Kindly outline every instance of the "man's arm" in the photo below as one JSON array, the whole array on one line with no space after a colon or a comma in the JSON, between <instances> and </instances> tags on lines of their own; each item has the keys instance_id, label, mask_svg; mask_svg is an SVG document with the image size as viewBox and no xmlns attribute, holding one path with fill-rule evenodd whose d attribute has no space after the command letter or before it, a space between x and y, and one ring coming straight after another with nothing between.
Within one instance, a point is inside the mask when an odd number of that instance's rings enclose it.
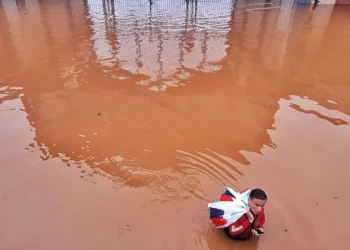
<instances>
[{"instance_id":1,"label":"man's arm","mask_svg":"<svg viewBox=\"0 0 350 250\"><path fill-rule=\"evenodd\" d=\"M262 232L264 232L264 229L263 229L265 222L265 216L264 212L262 212L259 225L258 225L256 229L257 229ZM252 234L255 236L260 236L255 229L252 229Z\"/></svg>"},{"instance_id":2,"label":"man's arm","mask_svg":"<svg viewBox=\"0 0 350 250\"><path fill-rule=\"evenodd\" d=\"M251 225L250 221L246 218L246 215L243 215L242 218L241 218L234 223L229 226L229 231L231 235L238 235L242 233Z\"/></svg>"},{"instance_id":3,"label":"man's arm","mask_svg":"<svg viewBox=\"0 0 350 250\"><path fill-rule=\"evenodd\" d=\"M262 229L263 229L265 222L265 214L266 213L262 212L260 222L258 226L256 227Z\"/></svg>"}]
</instances>

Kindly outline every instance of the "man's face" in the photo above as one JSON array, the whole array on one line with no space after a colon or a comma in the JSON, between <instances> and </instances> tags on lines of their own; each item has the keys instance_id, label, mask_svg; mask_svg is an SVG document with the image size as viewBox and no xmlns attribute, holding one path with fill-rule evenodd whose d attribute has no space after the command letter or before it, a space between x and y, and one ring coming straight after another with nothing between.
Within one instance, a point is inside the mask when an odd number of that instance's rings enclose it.
<instances>
[{"instance_id":1,"label":"man's face","mask_svg":"<svg viewBox=\"0 0 350 250\"><path fill-rule=\"evenodd\" d=\"M249 198L248 200L251 212L255 215L258 215L263 209L267 201L267 200L256 199L256 198L251 199Z\"/></svg>"}]
</instances>

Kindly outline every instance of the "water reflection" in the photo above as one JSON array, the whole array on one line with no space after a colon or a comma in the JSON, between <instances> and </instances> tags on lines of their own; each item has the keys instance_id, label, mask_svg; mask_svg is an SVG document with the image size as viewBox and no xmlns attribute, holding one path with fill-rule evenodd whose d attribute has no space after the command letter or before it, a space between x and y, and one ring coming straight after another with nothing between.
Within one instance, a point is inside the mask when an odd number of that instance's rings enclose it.
<instances>
[{"instance_id":1,"label":"water reflection","mask_svg":"<svg viewBox=\"0 0 350 250\"><path fill-rule=\"evenodd\" d=\"M183 224L172 228L170 242L176 238L177 243L186 245L188 249L227 248L232 246L202 218L206 217L205 203L216 198L224 185L243 187L239 184L253 164L249 154L257 154L265 160L267 147L273 152L280 150L282 142L277 140L290 132L288 118L292 112L294 120L316 131L318 126L322 127L323 135L308 139L321 145L339 131L347 135L350 111L347 60L350 56L349 16L347 7L320 6L314 9L304 5L297 6L287 1L281 2L281 11L246 12L250 3L238 1L234 4L230 1L80 1L76 0L56 1L29 0L23 1L0 0L0 16L0 130L7 142L11 136L30 137L22 145L36 157L39 150L42 161L47 164L59 160L72 169L77 169L77 175L94 183L99 175L110 179L116 192L125 190L126 186L149 192L149 204L183 201L192 209L176 208L185 211L179 217L188 219L193 225L185 230L188 235L173 236L175 231L183 233ZM1 159L10 164L10 157L18 157L16 149L9 143L1 147ZM7 114L19 114L28 119L10 123L26 127L22 130L10 129ZM245 245L233 244L238 249L258 249L256 240ZM269 161L258 166L262 171L269 172ZM281 249L281 245L268 238L272 249ZM285 157L279 163L279 167L291 158L286 149ZM148 210L149 216L160 214L157 208ZM341 144L333 147L347 148L345 136ZM310 152L320 150L309 146ZM281 121L285 130L280 133ZM306 133L298 129L295 134ZM303 144L301 135L297 143ZM279 189L279 184L270 188ZM162 246L154 249L166 249Z\"/></svg>"},{"instance_id":2,"label":"water reflection","mask_svg":"<svg viewBox=\"0 0 350 250\"><path fill-rule=\"evenodd\" d=\"M225 57L226 41L225 37L230 27L230 23L233 6L231 1L221 1L219 7L216 2L179 1L163 1L151 2L145 1L129 3L122 1L111 2L107 1L88 1L94 36L94 49L100 64L106 67L105 72L111 73L112 77L125 79L127 77L116 73L113 67L117 66L134 74L140 75L142 80L135 82L139 85L146 86L151 90L158 91L177 86L193 75L194 72L215 72L221 68L217 65L212 65Z\"/></svg>"},{"instance_id":3,"label":"water reflection","mask_svg":"<svg viewBox=\"0 0 350 250\"><path fill-rule=\"evenodd\" d=\"M322 60L312 74L305 68L315 66L315 50L320 56L329 57L329 52L318 45L329 37L343 36L334 29L337 16L332 16L333 6L316 11L304 6L293 7L291 2L282 2L281 12L268 11L247 13L245 5L233 5L231 1L209 2L177 1L59 1L26 1L2 1L1 14L1 56L9 60L1 63L1 80L11 85L24 87L22 100L29 118L36 128L36 146L42 150L44 160L57 156L68 165L88 166L100 169L129 185L150 185L155 175L153 171L169 167L185 174L199 170L209 179L221 184L233 183L243 174L242 169L250 162L240 153L241 149L257 152L265 145L276 148L267 131L273 129L274 115L279 108L278 101L282 98L288 98L290 94L306 95L326 107L331 106L324 97L329 95L329 79L336 79L332 84L333 89L343 89L342 83L346 80L343 57L336 57L336 68L332 68L332 72L322 69L332 66L330 61ZM303 112L310 112L337 125L347 123L340 119L333 120L313 111L306 111L294 104L293 108ZM348 112L345 95L338 94L337 107L344 112ZM181 86L181 90L171 92L166 96L152 94L147 90L163 91ZM165 171L157 184L176 175ZM336 41L345 46L348 37ZM142 162L155 162L142 167L136 172ZM196 186L187 189L201 190L198 179ZM315 93L314 88L322 88L322 93ZM333 45L333 56L338 53ZM123 161L115 161L120 155ZM314 41L311 47L308 40ZM322 24L315 27L312 23Z\"/></svg>"}]
</instances>

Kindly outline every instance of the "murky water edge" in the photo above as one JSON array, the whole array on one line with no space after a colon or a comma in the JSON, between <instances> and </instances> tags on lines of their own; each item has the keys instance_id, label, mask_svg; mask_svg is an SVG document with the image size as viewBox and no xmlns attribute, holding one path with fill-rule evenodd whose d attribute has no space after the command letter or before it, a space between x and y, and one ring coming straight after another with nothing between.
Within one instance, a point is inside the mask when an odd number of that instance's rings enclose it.
<instances>
[{"instance_id":1,"label":"murky water edge","mask_svg":"<svg viewBox=\"0 0 350 250\"><path fill-rule=\"evenodd\" d=\"M116 249L114 247L156 249L311 249L347 248L345 231L346 208L350 203L346 193L350 172L348 168L350 143L350 92L347 60L350 56L350 8L343 6L308 6L282 2L280 11L246 11L252 3L225 1L214 1L193 3L182 1L156 1L150 6L148 1L16 1L2 0L0 6L0 204L2 212L0 216L1 241L5 249ZM264 188L269 195L267 233L262 239L245 242L232 242L210 224L206 208L207 202L215 200L225 185L240 189L257 186Z\"/></svg>"}]
</instances>

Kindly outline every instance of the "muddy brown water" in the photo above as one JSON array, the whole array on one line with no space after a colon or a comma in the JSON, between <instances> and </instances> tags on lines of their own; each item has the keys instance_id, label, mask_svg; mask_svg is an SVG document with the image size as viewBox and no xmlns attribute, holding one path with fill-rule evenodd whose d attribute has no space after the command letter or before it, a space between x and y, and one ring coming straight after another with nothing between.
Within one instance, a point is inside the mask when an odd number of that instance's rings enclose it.
<instances>
[{"instance_id":1,"label":"muddy brown water","mask_svg":"<svg viewBox=\"0 0 350 250\"><path fill-rule=\"evenodd\" d=\"M73 0L51 1L29 0L18 1L0 0L0 248L5 250L78 249L236 249L246 250L344 249L349 248L348 223L350 162L350 73L348 63L350 56L350 8L345 6L309 6L283 1L280 11L248 11L252 3L239 1L232 9L232 1L199 1L197 5L183 1L131 1ZM216 200L225 185L238 189L260 187L268 192L266 235L246 242L233 242L212 226L207 215L207 203Z\"/></svg>"}]
</instances>

